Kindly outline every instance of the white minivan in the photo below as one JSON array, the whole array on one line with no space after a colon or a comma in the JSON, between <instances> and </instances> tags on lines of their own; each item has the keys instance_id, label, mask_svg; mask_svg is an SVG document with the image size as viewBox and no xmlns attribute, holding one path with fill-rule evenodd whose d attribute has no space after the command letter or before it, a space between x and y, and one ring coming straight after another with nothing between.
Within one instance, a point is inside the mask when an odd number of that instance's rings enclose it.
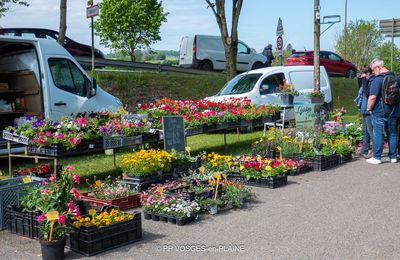
<instances>
[{"instance_id":1,"label":"white minivan","mask_svg":"<svg viewBox=\"0 0 400 260\"><path fill-rule=\"evenodd\" d=\"M312 93L313 91L313 76L314 66L274 66L250 71L238 75L228 82L224 86L219 93L214 96L206 98L209 100L220 101L233 97L236 98L242 98L246 97L250 99L252 103L258 106L265 104L282 104L280 97L276 91L277 87L285 82L293 84L300 93L294 100L295 103L304 103L308 102L307 94ZM320 67L320 90L324 93L325 97L323 106L321 106L322 114L326 114L326 112L332 108L332 93L330 81L327 73L324 67ZM289 111L286 118L290 120L295 118L293 111Z\"/></svg>"},{"instance_id":2,"label":"white minivan","mask_svg":"<svg viewBox=\"0 0 400 260\"><path fill-rule=\"evenodd\" d=\"M71 55L71 54L55 41L44 39L13 37L0 37L0 86L0 128L0 132L6 127L13 124L19 117L29 116L44 117L55 120L67 115L88 111L116 111L122 104L119 99L106 92L97 85L95 79L89 76L86 72ZM0 154L5 143L0 136Z\"/></svg>"},{"instance_id":3,"label":"white minivan","mask_svg":"<svg viewBox=\"0 0 400 260\"><path fill-rule=\"evenodd\" d=\"M226 65L225 52L221 36L201 35L184 36L181 41L180 48L179 66L187 68L191 68L205 70L224 70ZM263 67L266 61L266 57L258 53L243 42L239 40L238 42L237 65L237 71L247 71Z\"/></svg>"}]
</instances>

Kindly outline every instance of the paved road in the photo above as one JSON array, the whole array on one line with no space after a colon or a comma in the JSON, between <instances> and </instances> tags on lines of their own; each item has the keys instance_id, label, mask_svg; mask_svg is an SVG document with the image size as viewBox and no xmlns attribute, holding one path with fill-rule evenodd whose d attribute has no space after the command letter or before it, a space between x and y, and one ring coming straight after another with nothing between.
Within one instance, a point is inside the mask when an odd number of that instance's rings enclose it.
<instances>
[{"instance_id":1,"label":"paved road","mask_svg":"<svg viewBox=\"0 0 400 260\"><path fill-rule=\"evenodd\" d=\"M298 177L289 177L290 185L273 190L258 188L254 188L258 200L245 208L231 211L214 217L204 216L200 222L181 227L175 225L143 220L144 237L143 241L104 253L91 259L214 259L400 259L400 163L395 164L369 165L363 160L358 160L325 172L312 172ZM40 259L40 247L38 242L10 234L4 230L0 235L0 259ZM84 257L66 250L66 259L79 259ZM192 245L193 247L186 249L184 245Z\"/></svg>"}]
</instances>

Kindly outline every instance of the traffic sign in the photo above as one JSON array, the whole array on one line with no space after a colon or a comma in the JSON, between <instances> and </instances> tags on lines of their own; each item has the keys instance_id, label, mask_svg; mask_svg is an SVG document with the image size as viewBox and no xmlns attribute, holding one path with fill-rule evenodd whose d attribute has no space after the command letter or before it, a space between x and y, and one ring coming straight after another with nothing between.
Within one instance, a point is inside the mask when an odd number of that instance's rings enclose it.
<instances>
[{"instance_id":1,"label":"traffic sign","mask_svg":"<svg viewBox=\"0 0 400 260\"><path fill-rule=\"evenodd\" d=\"M276 43L277 49L278 50L280 51L283 50L283 40L282 36L278 36L277 39Z\"/></svg>"},{"instance_id":2,"label":"traffic sign","mask_svg":"<svg viewBox=\"0 0 400 260\"><path fill-rule=\"evenodd\" d=\"M284 34L284 32L281 17L280 19L279 17L278 22L276 33L276 36L280 36Z\"/></svg>"},{"instance_id":3,"label":"traffic sign","mask_svg":"<svg viewBox=\"0 0 400 260\"><path fill-rule=\"evenodd\" d=\"M97 3L96 5L95 5L88 7L87 8L87 18L91 18L95 16L98 16L99 14L99 7Z\"/></svg>"}]
</instances>

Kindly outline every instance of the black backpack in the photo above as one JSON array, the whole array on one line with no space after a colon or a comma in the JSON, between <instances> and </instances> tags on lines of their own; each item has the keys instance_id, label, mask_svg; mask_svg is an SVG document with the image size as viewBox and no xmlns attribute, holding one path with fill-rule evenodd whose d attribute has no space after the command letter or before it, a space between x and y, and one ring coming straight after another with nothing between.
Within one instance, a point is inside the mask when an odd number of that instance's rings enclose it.
<instances>
[{"instance_id":1,"label":"black backpack","mask_svg":"<svg viewBox=\"0 0 400 260\"><path fill-rule=\"evenodd\" d=\"M390 105L399 104L400 102L400 85L398 81L396 76L392 73L387 73L389 74L384 75L381 91L381 93L382 99L384 103Z\"/></svg>"}]
</instances>

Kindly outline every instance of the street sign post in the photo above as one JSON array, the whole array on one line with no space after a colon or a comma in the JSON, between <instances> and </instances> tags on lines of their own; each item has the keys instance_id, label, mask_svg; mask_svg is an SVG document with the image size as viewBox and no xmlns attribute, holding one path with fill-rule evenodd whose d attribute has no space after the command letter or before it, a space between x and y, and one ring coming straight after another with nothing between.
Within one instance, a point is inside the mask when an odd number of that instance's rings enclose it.
<instances>
[{"instance_id":1,"label":"street sign post","mask_svg":"<svg viewBox=\"0 0 400 260\"><path fill-rule=\"evenodd\" d=\"M380 20L379 23L379 30L382 35L383 33L385 37L390 37L392 38L391 43L392 43L391 48L391 70L393 70L393 51L394 41L394 37L400 37L400 19L387 19L385 20Z\"/></svg>"},{"instance_id":2,"label":"street sign post","mask_svg":"<svg viewBox=\"0 0 400 260\"><path fill-rule=\"evenodd\" d=\"M93 21L94 17L99 15L99 8L98 4L94 5L92 0L91 0L86 3L88 4L87 11L87 18L90 18L91 20L91 40L92 44L91 48L92 62L92 70L94 73L95 67L94 48L94 30Z\"/></svg>"},{"instance_id":3,"label":"street sign post","mask_svg":"<svg viewBox=\"0 0 400 260\"><path fill-rule=\"evenodd\" d=\"M282 59L283 53L283 49L284 43L283 45L283 40L282 35L283 37L284 31L282 21L280 17L279 16L277 27L276 34L277 38L276 47L277 49L276 54L280 56L281 65L283 65L283 57Z\"/></svg>"},{"instance_id":4,"label":"street sign post","mask_svg":"<svg viewBox=\"0 0 400 260\"><path fill-rule=\"evenodd\" d=\"M282 36L284 33L282 22L281 18L279 18L278 21L276 33L276 36Z\"/></svg>"}]
</instances>

